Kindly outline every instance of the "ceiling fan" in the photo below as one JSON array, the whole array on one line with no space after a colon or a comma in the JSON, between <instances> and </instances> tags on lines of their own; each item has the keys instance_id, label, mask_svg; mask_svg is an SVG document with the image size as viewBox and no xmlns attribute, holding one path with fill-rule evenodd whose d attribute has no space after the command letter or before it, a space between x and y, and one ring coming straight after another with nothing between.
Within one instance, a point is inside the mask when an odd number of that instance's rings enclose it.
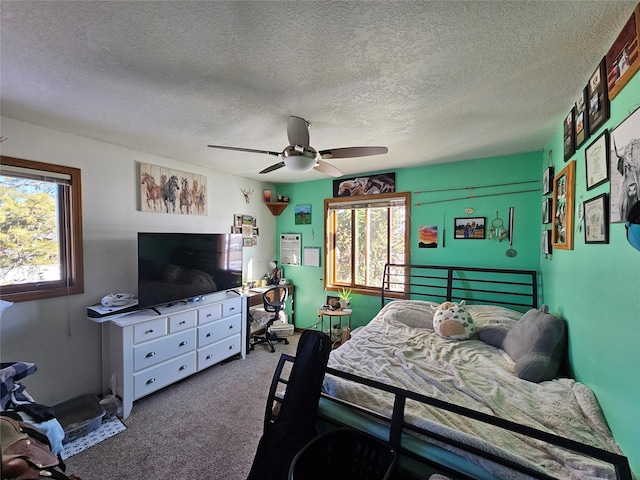
<instances>
[{"instance_id":1,"label":"ceiling fan","mask_svg":"<svg viewBox=\"0 0 640 480\"><path fill-rule=\"evenodd\" d=\"M351 147L337 148L317 151L309 145L309 122L302 118L290 115L288 122L287 133L290 145L281 152L215 145L209 145L207 147L246 152L266 154L283 157L281 161L266 168L258 173L263 174L285 167L297 172L305 172L314 168L318 171L334 177L342 177L342 172L334 166L324 161L324 159L337 158L350 158L384 154L388 152L388 147Z\"/></svg>"}]
</instances>

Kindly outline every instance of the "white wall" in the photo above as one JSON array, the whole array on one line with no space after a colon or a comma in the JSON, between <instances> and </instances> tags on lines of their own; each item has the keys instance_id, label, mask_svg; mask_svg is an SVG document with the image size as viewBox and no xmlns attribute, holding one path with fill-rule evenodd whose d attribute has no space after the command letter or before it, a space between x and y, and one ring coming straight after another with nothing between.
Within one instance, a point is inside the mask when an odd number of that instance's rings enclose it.
<instances>
[{"instance_id":1,"label":"white wall","mask_svg":"<svg viewBox=\"0 0 640 480\"><path fill-rule=\"evenodd\" d=\"M84 393L100 393L109 380L101 378L101 326L86 319L86 307L99 301L102 296L110 292L137 291L137 231L229 233L235 212L255 215L260 232L257 247L244 247L244 269L246 275L248 261L253 261L253 277L259 277L266 272L269 261L275 258L275 219L262 201L262 189L273 186L170 159L144 154L113 145L62 133L2 117L1 134L9 139L1 144L1 155L81 168L82 174L82 192L85 293L66 297L17 303L3 313L0 323L0 358L2 362L25 361L36 363L39 371L22 381L38 402L51 405ZM208 190L208 216L192 216L141 212L137 210L139 190L137 171L137 162L152 164L207 176ZM250 205L246 203L241 189L254 189Z\"/></svg>"}]
</instances>

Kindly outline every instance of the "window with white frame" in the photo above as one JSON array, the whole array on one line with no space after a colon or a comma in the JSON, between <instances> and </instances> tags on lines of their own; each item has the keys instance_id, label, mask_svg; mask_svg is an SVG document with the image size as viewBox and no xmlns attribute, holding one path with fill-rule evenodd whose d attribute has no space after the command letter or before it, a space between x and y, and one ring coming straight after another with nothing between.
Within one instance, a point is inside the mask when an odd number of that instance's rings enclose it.
<instances>
[{"instance_id":1,"label":"window with white frame","mask_svg":"<svg viewBox=\"0 0 640 480\"><path fill-rule=\"evenodd\" d=\"M80 293L84 292L83 281L82 210L81 205L81 171L75 168L2 156L0 166L0 298L9 301L24 301Z\"/></svg>"},{"instance_id":2,"label":"window with white frame","mask_svg":"<svg viewBox=\"0 0 640 480\"><path fill-rule=\"evenodd\" d=\"M397 193L341 198L325 199L325 256L325 290L349 288L358 293L379 295L383 276L385 263L408 263L410 234L408 224L410 201L410 192Z\"/></svg>"}]
</instances>

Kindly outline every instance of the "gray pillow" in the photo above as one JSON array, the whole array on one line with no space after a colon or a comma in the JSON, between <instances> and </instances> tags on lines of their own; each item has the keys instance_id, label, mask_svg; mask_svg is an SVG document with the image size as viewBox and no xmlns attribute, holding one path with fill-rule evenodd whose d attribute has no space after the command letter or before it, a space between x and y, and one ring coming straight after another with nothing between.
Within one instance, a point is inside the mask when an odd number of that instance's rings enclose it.
<instances>
[{"instance_id":1,"label":"gray pillow","mask_svg":"<svg viewBox=\"0 0 640 480\"><path fill-rule=\"evenodd\" d=\"M544 305L538 310L534 309L527 311L517 323L509 330L502 327L487 327L480 332L480 339L486 343L503 349L516 363L515 372L520 378L533 382L553 379L557 374L562 358L566 342L566 328L563 321L548 313L548 307Z\"/></svg>"}]
</instances>

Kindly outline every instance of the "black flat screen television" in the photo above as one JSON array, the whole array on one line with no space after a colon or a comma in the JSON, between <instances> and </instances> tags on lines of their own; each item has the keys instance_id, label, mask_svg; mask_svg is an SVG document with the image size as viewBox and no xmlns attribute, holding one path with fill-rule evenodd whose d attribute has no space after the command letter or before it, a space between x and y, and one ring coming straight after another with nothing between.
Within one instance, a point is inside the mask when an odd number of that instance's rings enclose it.
<instances>
[{"instance_id":1,"label":"black flat screen television","mask_svg":"<svg viewBox=\"0 0 640 480\"><path fill-rule=\"evenodd\" d=\"M243 244L242 235L238 234L168 233L148 233L138 232L138 305L140 309L171 304L199 297L208 294L240 287L242 283L242 264Z\"/></svg>"}]
</instances>

